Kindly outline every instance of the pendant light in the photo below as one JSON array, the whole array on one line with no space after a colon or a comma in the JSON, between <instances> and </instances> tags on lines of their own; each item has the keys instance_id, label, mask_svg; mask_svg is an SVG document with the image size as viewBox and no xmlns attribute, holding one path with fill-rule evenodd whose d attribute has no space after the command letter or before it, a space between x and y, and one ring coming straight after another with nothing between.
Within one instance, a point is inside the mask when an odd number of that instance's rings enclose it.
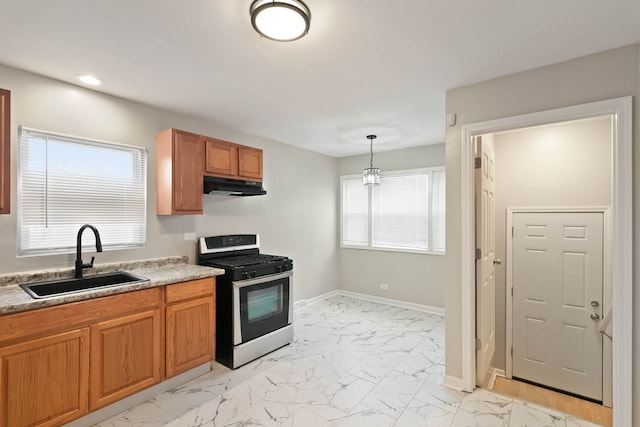
<instances>
[{"instance_id":1,"label":"pendant light","mask_svg":"<svg viewBox=\"0 0 640 427\"><path fill-rule=\"evenodd\" d=\"M373 159L373 147L372 149L373 140L378 137L375 135L367 135L366 138L370 140L370 151L371 155L370 158L370 167L363 169L363 185L380 185L380 168L374 168L372 163Z\"/></svg>"},{"instance_id":2,"label":"pendant light","mask_svg":"<svg viewBox=\"0 0 640 427\"><path fill-rule=\"evenodd\" d=\"M255 0L250 7L251 22L254 29L262 36L275 41L293 41L301 38L308 33L310 25L310 12L308 8L302 1L296 0Z\"/></svg>"}]
</instances>

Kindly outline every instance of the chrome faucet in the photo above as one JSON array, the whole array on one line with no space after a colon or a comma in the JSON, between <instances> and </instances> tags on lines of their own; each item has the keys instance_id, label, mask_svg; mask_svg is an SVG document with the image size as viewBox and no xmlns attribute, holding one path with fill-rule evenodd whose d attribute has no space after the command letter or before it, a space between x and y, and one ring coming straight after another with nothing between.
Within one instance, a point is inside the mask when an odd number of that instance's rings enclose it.
<instances>
[{"instance_id":1,"label":"chrome faucet","mask_svg":"<svg viewBox=\"0 0 640 427\"><path fill-rule=\"evenodd\" d=\"M84 224L79 230L77 236L76 260L75 261L75 271L74 278L83 278L83 268L92 268L94 261L95 257L91 257L91 261L88 265L83 263L81 254L82 250L82 233L86 228L90 228L93 232L95 236L96 248L96 252L102 252L102 246L100 236L98 230L93 226L88 224Z\"/></svg>"}]
</instances>

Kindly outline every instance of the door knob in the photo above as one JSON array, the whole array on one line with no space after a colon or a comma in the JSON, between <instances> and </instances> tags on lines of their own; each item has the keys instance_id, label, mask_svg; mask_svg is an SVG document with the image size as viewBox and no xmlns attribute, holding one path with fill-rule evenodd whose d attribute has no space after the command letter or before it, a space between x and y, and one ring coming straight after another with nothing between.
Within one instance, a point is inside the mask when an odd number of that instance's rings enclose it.
<instances>
[{"instance_id":1,"label":"door knob","mask_svg":"<svg viewBox=\"0 0 640 427\"><path fill-rule=\"evenodd\" d=\"M595 301L591 301L591 306L595 308L599 307L599 302L594 300Z\"/></svg>"},{"instance_id":2,"label":"door knob","mask_svg":"<svg viewBox=\"0 0 640 427\"><path fill-rule=\"evenodd\" d=\"M502 264L502 260L498 259L495 259L493 262L494 265L500 265Z\"/></svg>"},{"instance_id":3,"label":"door knob","mask_svg":"<svg viewBox=\"0 0 640 427\"><path fill-rule=\"evenodd\" d=\"M594 313L595 314L591 314L590 317L592 320L596 321L600 319L600 316L598 314Z\"/></svg>"}]
</instances>

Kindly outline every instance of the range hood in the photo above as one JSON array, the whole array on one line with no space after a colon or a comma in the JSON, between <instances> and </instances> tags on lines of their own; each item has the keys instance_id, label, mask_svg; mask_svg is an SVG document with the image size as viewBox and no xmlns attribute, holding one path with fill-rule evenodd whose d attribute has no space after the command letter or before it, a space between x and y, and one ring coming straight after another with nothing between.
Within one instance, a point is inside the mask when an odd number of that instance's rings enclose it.
<instances>
[{"instance_id":1,"label":"range hood","mask_svg":"<svg viewBox=\"0 0 640 427\"><path fill-rule=\"evenodd\" d=\"M207 194L221 195L242 196L247 196L262 195L266 194L261 182L249 181L223 178L208 176L204 176L204 193Z\"/></svg>"}]
</instances>

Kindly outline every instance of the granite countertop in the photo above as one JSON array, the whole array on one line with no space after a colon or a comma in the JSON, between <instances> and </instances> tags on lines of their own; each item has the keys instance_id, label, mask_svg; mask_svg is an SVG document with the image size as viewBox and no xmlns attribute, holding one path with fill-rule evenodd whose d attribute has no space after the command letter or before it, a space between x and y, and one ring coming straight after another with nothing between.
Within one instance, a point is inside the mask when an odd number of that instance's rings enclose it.
<instances>
[{"instance_id":1,"label":"granite countertop","mask_svg":"<svg viewBox=\"0 0 640 427\"><path fill-rule=\"evenodd\" d=\"M4 274L0 275L0 315L25 311L128 292L192 280L216 276L224 274L224 270L216 268L187 264L187 257L175 257L159 258L147 260L96 265L92 268L85 270L84 277L118 271L125 271L149 279L149 281L122 285L106 288L89 290L76 293L40 299L33 298L18 286L22 284L72 278L74 273L73 268L50 269L39 271Z\"/></svg>"}]
</instances>

